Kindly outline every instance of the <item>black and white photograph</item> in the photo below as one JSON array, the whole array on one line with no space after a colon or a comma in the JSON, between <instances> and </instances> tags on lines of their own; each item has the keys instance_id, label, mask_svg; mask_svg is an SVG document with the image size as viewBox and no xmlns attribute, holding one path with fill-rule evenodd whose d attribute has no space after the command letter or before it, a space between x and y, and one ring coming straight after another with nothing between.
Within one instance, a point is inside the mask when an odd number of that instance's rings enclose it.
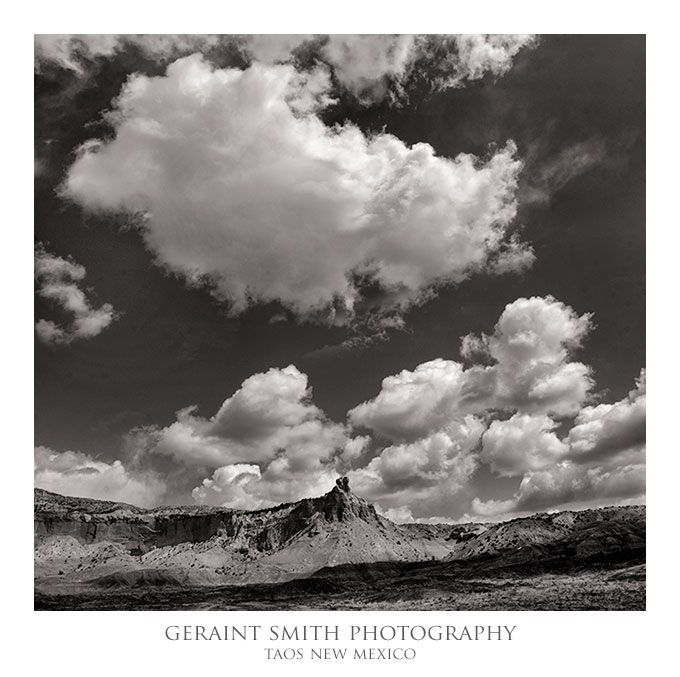
<instances>
[{"instance_id":1,"label":"black and white photograph","mask_svg":"<svg viewBox=\"0 0 680 677\"><path fill-rule=\"evenodd\" d=\"M646 39L644 34L225 34L53 34L34 34L34 610L43 611L642 611L646 609Z\"/></svg>"}]
</instances>

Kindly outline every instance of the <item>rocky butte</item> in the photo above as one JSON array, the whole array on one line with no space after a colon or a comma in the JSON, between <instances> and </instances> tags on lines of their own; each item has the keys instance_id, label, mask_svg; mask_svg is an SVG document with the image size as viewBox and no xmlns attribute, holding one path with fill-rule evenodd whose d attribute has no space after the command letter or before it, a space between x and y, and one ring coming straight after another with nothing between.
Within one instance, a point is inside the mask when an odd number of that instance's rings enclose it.
<instances>
[{"instance_id":1,"label":"rocky butte","mask_svg":"<svg viewBox=\"0 0 680 677\"><path fill-rule=\"evenodd\" d=\"M381 593L398 582L409 595L426 581L428 588L446 587L452 581L468 580L472 574L495 580L506 575L536 575L546 571L570 571L576 568L635 566L644 568L645 510L643 506L610 507L593 510L544 513L499 523L472 523L452 525L396 524L378 514L372 504L352 492L347 478L340 478L327 494L265 509L249 511L204 506L160 507L145 510L129 504L63 496L37 488L34 492L35 539L34 568L36 599L53 609L57 598L85 593L98 595L133 590L217 589L228 585L261 590L261 586L305 581L303 590L334 588L341 582L343 590L378 587Z\"/></svg>"}]
</instances>

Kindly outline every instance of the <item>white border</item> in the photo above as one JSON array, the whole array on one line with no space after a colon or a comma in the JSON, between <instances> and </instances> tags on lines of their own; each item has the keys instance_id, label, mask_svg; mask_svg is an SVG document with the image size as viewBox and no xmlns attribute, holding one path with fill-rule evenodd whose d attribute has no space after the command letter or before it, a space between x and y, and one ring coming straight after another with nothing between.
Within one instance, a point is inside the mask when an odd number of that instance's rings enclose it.
<instances>
[{"instance_id":1,"label":"white border","mask_svg":"<svg viewBox=\"0 0 680 677\"><path fill-rule=\"evenodd\" d=\"M5 527L3 577L7 602L2 618L6 646L5 663L10 670L47 671L54 676L141 674L182 675L207 668L226 675L235 670L276 670L284 674L317 674L320 666L311 661L267 662L263 657L263 643L167 642L162 631L169 624L384 624L498 624L518 626L514 642L419 642L416 662L322 663L321 670L412 672L429 668L454 672L474 670L476 674L540 675L611 674L619 677L672 669L672 611L670 595L674 589L675 503L678 444L675 438L677 365L673 355L676 346L675 259L679 251L674 197L677 192L677 116L676 97L674 16L663 12L661 3L613 3L578 1L548 7L545 2L484 2L462 7L461 3L421 2L401 5L352 1L339 4L313 2L255 3L236 8L223 2L148 3L126 0L99 5L90 1L63 3L31 2L5 9L15 13L7 25L2 115L3 128L9 147L2 170L9 209L4 228L5 271L3 290L5 375L2 402L9 436L4 445L6 463L3 520ZM649 130L648 265L650 288L648 310L650 416L649 421L649 555L648 612L155 612L32 612L32 544L28 522L32 498L31 451L33 362L32 294L32 219L26 207L33 204L29 176L32 96L33 32L67 32L244 33L253 32L480 32L590 33L647 33L648 53Z\"/></svg>"}]
</instances>

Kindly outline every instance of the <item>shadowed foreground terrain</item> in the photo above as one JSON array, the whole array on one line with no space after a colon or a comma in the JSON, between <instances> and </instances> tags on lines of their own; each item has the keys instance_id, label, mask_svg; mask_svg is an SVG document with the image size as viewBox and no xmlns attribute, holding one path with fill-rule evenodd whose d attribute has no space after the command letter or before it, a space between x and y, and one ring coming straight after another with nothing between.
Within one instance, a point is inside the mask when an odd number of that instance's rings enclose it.
<instances>
[{"instance_id":1,"label":"shadowed foreground terrain","mask_svg":"<svg viewBox=\"0 0 680 677\"><path fill-rule=\"evenodd\" d=\"M396 525L377 514L372 506L351 492L346 480L342 480L325 496L252 512L206 507L168 507L145 510L124 504L67 497L35 489L35 609L125 610L222 609L525 610L639 610L645 608L645 508L636 506L536 515L495 524L429 525Z\"/></svg>"}]
</instances>

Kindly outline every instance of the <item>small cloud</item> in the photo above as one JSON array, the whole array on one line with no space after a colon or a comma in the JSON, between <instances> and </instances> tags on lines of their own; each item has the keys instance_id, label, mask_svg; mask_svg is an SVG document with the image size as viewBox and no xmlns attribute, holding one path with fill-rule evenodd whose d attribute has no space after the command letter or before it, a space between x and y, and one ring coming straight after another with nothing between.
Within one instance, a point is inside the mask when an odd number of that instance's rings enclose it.
<instances>
[{"instance_id":1,"label":"small cloud","mask_svg":"<svg viewBox=\"0 0 680 677\"><path fill-rule=\"evenodd\" d=\"M42 342L53 345L67 345L76 340L90 338L98 335L118 317L111 304L105 303L99 308L92 307L85 294L78 285L86 275L85 267L72 261L48 253L41 242L34 249L34 274L38 286L37 293L43 298L52 302L74 317L69 327L63 328L51 320L40 319L35 326L37 335Z\"/></svg>"},{"instance_id":2,"label":"small cloud","mask_svg":"<svg viewBox=\"0 0 680 677\"><path fill-rule=\"evenodd\" d=\"M414 520L411 510L408 506L401 506L397 508L392 508L384 509L380 506L376 504L375 507L377 512L391 521L398 524L403 523L412 523Z\"/></svg>"},{"instance_id":3,"label":"small cloud","mask_svg":"<svg viewBox=\"0 0 680 677\"><path fill-rule=\"evenodd\" d=\"M521 203L526 204L532 203L540 205L548 205L553 197L574 180L598 168L602 169L613 170L625 163L628 151L635 140L634 134L623 134L619 138L609 139L595 137L565 145L553 152L547 151L550 144L547 137L535 142L529 147L525 160L525 168L520 186Z\"/></svg>"},{"instance_id":4,"label":"small cloud","mask_svg":"<svg viewBox=\"0 0 680 677\"><path fill-rule=\"evenodd\" d=\"M463 35L437 35L421 36L417 45L418 55L425 70L425 74L435 90L464 87L467 81L478 80L488 73L496 77L503 75L512 67L514 57L523 49L536 46L538 41L535 35L525 34L465 34Z\"/></svg>"},{"instance_id":5,"label":"small cloud","mask_svg":"<svg viewBox=\"0 0 680 677\"><path fill-rule=\"evenodd\" d=\"M206 52L220 44L222 36L206 34L199 35L163 34L36 34L34 38L35 70L39 72L44 64L49 63L71 71L80 76L84 74L88 66L98 58L111 58L129 47L133 47L139 50L147 57L161 62L196 52Z\"/></svg>"}]
</instances>

